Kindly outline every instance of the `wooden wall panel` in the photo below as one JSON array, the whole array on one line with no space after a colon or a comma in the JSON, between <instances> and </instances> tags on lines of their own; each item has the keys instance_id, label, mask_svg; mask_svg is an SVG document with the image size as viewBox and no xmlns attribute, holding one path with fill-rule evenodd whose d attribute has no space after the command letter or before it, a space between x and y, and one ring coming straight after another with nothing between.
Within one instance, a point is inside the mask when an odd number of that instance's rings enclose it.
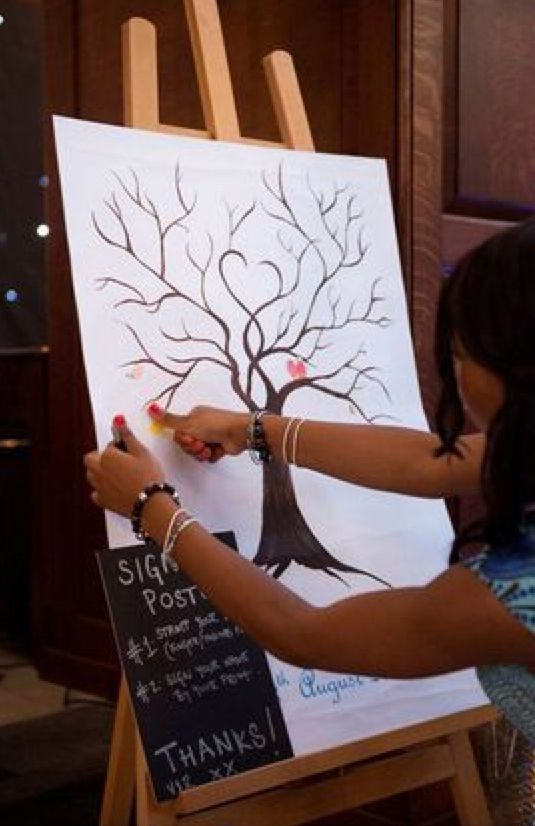
<instances>
[{"instance_id":1,"label":"wooden wall panel","mask_svg":"<svg viewBox=\"0 0 535 826\"><path fill-rule=\"evenodd\" d=\"M498 202L503 205L504 217L508 217L508 210L535 205L535 50L534 45L535 23L535 7L532 0L461 0L459 8L459 141L458 192L461 199Z\"/></svg>"},{"instance_id":2,"label":"wooden wall panel","mask_svg":"<svg viewBox=\"0 0 535 826\"><path fill-rule=\"evenodd\" d=\"M263 56L277 49L289 51L294 61L317 150L337 152L342 150L341 120L342 22L343 2L326 3L321 0L308 0L305 14L302 2L281 3L277 0L255 4L245 0L236 0L230 3L220 3L221 21L228 49L228 57L242 134L255 138L280 139L270 101L261 62Z\"/></svg>"},{"instance_id":3,"label":"wooden wall panel","mask_svg":"<svg viewBox=\"0 0 535 826\"><path fill-rule=\"evenodd\" d=\"M354 0L344 4L342 20L343 55L344 63L341 108L341 135L345 153L358 153L363 155L385 157L389 160L392 186L396 189L396 180L398 137L395 122L398 100L397 71L399 58L397 19L403 3L396 3L392 0L358 2ZM377 32L381 32L381 47L378 48Z\"/></svg>"},{"instance_id":4,"label":"wooden wall panel","mask_svg":"<svg viewBox=\"0 0 535 826\"><path fill-rule=\"evenodd\" d=\"M448 267L463 253L509 222L521 219L535 211L535 51L533 47L533 33L535 29L535 4L529 0L445 0L445 72L443 209L445 214L443 242L444 261ZM470 220L450 220L452 216L469 216Z\"/></svg>"},{"instance_id":5,"label":"wooden wall panel","mask_svg":"<svg viewBox=\"0 0 535 826\"><path fill-rule=\"evenodd\" d=\"M439 288L441 243L440 234L441 199L442 118L443 8L436 0L416 0L414 7L412 98L412 173L410 180L412 206L411 239L412 261L409 300L418 371L424 405L428 418L432 422L438 396L434 359L433 336L435 311Z\"/></svg>"}]
</instances>

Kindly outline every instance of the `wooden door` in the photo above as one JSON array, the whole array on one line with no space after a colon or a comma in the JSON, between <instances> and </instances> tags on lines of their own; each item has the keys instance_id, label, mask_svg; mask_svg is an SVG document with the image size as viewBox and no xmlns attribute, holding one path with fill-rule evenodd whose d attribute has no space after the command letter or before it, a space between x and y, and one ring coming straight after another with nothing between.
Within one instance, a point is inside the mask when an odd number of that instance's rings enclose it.
<instances>
[{"instance_id":1,"label":"wooden door","mask_svg":"<svg viewBox=\"0 0 535 826\"><path fill-rule=\"evenodd\" d=\"M533 33L535 29L535 6L531 0L511 0L507 3L496 0L448 0L445 4L444 27L444 166L442 204L442 262L445 275L462 255L491 235L535 212L535 102ZM456 501L452 511L457 526L461 527L482 515L483 507L479 497L472 496Z\"/></svg>"},{"instance_id":2,"label":"wooden door","mask_svg":"<svg viewBox=\"0 0 535 826\"><path fill-rule=\"evenodd\" d=\"M445 141L443 203L443 257L446 267L450 266L467 250L502 227L535 213L535 105L533 33L535 29L535 6L531 0L511 0L507 4L496 0L457 0L446 3L444 41L445 57L444 128Z\"/></svg>"}]
</instances>

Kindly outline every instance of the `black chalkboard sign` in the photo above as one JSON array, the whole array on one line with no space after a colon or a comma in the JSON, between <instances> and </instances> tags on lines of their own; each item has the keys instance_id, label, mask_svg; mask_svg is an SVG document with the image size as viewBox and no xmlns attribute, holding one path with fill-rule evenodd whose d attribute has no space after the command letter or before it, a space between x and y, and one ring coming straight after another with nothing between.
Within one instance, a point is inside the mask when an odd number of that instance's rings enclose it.
<instances>
[{"instance_id":1,"label":"black chalkboard sign","mask_svg":"<svg viewBox=\"0 0 535 826\"><path fill-rule=\"evenodd\" d=\"M294 756L265 654L241 629L218 612L199 589L181 572L172 571L161 559L158 550L137 545L132 547L101 551L97 555L117 645L156 798L163 802L185 789ZM219 539L236 549L233 533L217 534Z\"/></svg>"}]
</instances>

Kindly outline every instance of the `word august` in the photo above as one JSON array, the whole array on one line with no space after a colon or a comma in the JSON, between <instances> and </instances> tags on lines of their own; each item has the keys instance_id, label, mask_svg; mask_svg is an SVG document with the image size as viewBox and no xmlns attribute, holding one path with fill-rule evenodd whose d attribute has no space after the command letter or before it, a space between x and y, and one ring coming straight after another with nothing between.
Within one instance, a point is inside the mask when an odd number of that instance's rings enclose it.
<instances>
[{"instance_id":1,"label":"word august","mask_svg":"<svg viewBox=\"0 0 535 826\"><path fill-rule=\"evenodd\" d=\"M299 689L301 696L307 699L324 698L329 698L334 705L338 704L342 700L345 693L354 691L370 683L376 682L381 678L357 675L342 675L326 679L318 677L314 670L308 669L302 671L299 681Z\"/></svg>"},{"instance_id":2,"label":"word august","mask_svg":"<svg viewBox=\"0 0 535 826\"><path fill-rule=\"evenodd\" d=\"M122 558L118 560L118 580L120 584L126 587L136 584L143 586L141 592L150 613L155 616L159 610L185 609L207 601L203 593L194 585L183 585L169 590L168 576L171 570L161 560L159 555L148 553L142 558Z\"/></svg>"}]
</instances>

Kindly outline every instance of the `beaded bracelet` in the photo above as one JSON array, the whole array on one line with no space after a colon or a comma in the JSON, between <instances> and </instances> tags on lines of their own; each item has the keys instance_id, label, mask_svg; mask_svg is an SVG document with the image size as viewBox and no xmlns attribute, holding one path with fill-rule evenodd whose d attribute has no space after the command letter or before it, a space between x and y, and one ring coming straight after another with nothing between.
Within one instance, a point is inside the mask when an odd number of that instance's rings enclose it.
<instances>
[{"instance_id":1,"label":"beaded bracelet","mask_svg":"<svg viewBox=\"0 0 535 826\"><path fill-rule=\"evenodd\" d=\"M190 515L185 509L179 508L173 515L170 520L163 545L161 555L162 566L166 566L175 571L179 571L179 565L172 556L173 550L179 536L190 525L199 521Z\"/></svg>"},{"instance_id":2,"label":"beaded bracelet","mask_svg":"<svg viewBox=\"0 0 535 826\"><path fill-rule=\"evenodd\" d=\"M251 459L255 464L259 464L271 461L272 455L267 442L262 418L269 411L263 410L254 412L251 416L247 431L247 445Z\"/></svg>"},{"instance_id":3,"label":"beaded bracelet","mask_svg":"<svg viewBox=\"0 0 535 826\"><path fill-rule=\"evenodd\" d=\"M142 528L141 520L143 508L150 497L155 494L161 492L167 493L180 506L179 496L175 488L166 482L157 482L149 485L143 489L137 497L133 506L131 516L131 523L133 532L137 539L143 542L152 542L151 538Z\"/></svg>"}]
</instances>

